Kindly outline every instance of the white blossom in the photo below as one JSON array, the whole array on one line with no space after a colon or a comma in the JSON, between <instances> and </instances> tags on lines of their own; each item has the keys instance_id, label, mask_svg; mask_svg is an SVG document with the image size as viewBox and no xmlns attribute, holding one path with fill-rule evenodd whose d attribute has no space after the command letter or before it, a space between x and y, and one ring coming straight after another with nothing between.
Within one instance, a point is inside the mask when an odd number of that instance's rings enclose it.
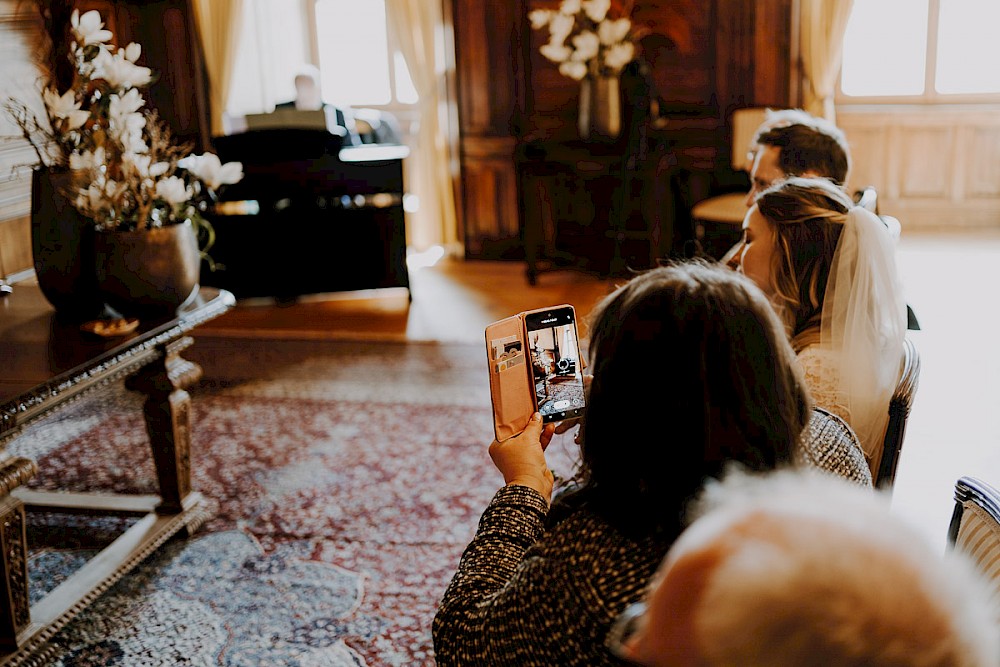
<instances>
[{"instance_id":1,"label":"white blossom","mask_svg":"<svg viewBox=\"0 0 1000 667\"><path fill-rule=\"evenodd\" d=\"M187 170L208 186L212 190L216 190L222 185L236 183L243 178L242 163L238 162L231 162L222 164L218 156L212 153L205 153L199 156L189 155L178 162L178 166Z\"/></svg>"},{"instance_id":2,"label":"white blossom","mask_svg":"<svg viewBox=\"0 0 1000 667\"><path fill-rule=\"evenodd\" d=\"M570 16L578 14L581 9L581 0L563 0L560 6L559 13Z\"/></svg>"},{"instance_id":3,"label":"white blossom","mask_svg":"<svg viewBox=\"0 0 1000 667\"><path fill-rule=\"evenodd\" d=\"M92 151L87 151L75 152L70 155L69 166L72 171L83 171L96 169L105 164L106 159L105 148L99 147Z\"/></svg>"},{"instance_id":4,"label":"white blossom","mask_svg":"<svg viewBox=\"0 0 1000 667\"><path fill-rule=\"evenodd\" d=\"M156 181L155 192L157 197L166 201L169 205L174 206L185 203L194 196L193 189L185 183L183 179L177 176L172 176Z\"/></svg>"},{"instance_id":5,"label":"white blossom","mask_svg":"<svg viewBox=\"0 0 1000 667\"><path fill-rule=\"evenodd\" d=\"M588 69L585 63L577 61L567 61L559 65L559 72L563 75L578 81L583 79L587 75Z\"/></svg>"},{"instance_id":6,"label":"white blossom","mask_svg":"<svg viewBox=\"0 0 1000 667\"><path fill-rule=\"evenodd\" d=\"M124 50L124 58L130 62L135 63L141 54L141 47L138 43L132 42Z\"/></svg>"},{"instance_id":7,"label":"white blossom","mask_svg":"<svg viewBox=\"0 0 1000 667\"><path fill-rule=\"evenodd\" d=\"M635 46L630 42L623 42L610 47L607 51L605 57L605 64L613 71L619 71L627 65L634 57Z\"/></svg>"},{"instance_id":8,"label":"white blossom","mask_svg":"<svg viewBox=\"0 0 1000 667\"><path fill-rule=\"evenodd\" d=\"M90 115L89 111L79 109L82 105L76 99L74 90L69 90L61 96L53 89L44 89L43 98L51 118L63 119L66 121L64 131L71 131L80 128L88 119Z\"/></svg>"},{"instance_id":9,"label":"white blossom","mask_svg":"<svg viewBox=\"0 0 1000 667\"><path fill-rule=\"evenodd\" d=\"M598 23L602 22L606 17L607 13L611 5L611 0L586 0L581 4L586 14L593 22Z\"/></svg>"},{"instance_id":10,"label":"white blossom","mask_svg":"<svg viewBox=\"0 0 1000 667\"><path fill-rule=\"evenodd\" d=\"M553 11L544 9L537 9L529 12L529 21L530 19L532 29L539 29L548 25L551 19L556 14Z\"/></svg>"},{"instance_id":11,"label":"white blossom","mask_svg":"<svg viewBox=\"0 0 1000 667\"><path fill-rule=\"evenodd\" d=\"M104 43L110 40L113 36L111 32L103 29L104 25L97 10L91 10L86 12L81 16L78 10L73 10L71 17L72 32L80 44L85 45Z\"/></svg>"},{"instance_id":12,"label":"white blossom","mask_svg":"<svg viewBox=\"0 0 1000 667\"><path fill-rule=\"evenodd\" d=\"M601 45L614 45L624 40L628 34L631 27L631 21L625 17L617 20L607 20L600 23L598 27L598 33Z\"/></svg>"},{"instance_id":13,"label":"white blossom","mask_svg":"<svg viewBox=\"0 0 1000 667\"><path fill-rule=\"evenodd\" d=\"M610 76L618 74L634 57L636 48L633 40L631 19L624 17L615 19L607 17L611 6L611 0L562 0L558 10L537 9L528 13L533 30L548 27L549 40L538 49L545 58L559 65L559 73L578 81L588 75Z\"/></svg>"},{"instance_id":14,"label":"white blossom","mask_svg":"<svg viewBox=\"0 0 1000 667\"><path fill-rule=\"evenodd\" d=\"M123 89L147 85L152 79L152 72L149 68L138 66L126 59L124 51L120 50L114 54L107 51L102 51L95 60L95 68L91 78L105 80L112 89Z\"/></svg>"},{"instance_id":15,"label":"white blossom","mask_svg":"<svg viewBox=\"0 0 1000 667\"><path fill-rule=\"evenodd\" d=\"M562 44L571 33L575 24L575 20L573 16L569 16L562 14L558 14L552 17L550 24L550 43L558 44Z\"/></svg>"},{"instance_id":16,"label":"white blossom","mask_svg":"<svg viewBox=\"0 0 1000 667\"><path fill-rule=\"evenodd\" d=\"M566 61L571 57L573 50L571 47L561 44L555 44L549 43L540 47L540 53L549 60L556 63L562 63Z\"/></svg>"},{"instance_id":17,"label":"white blossom","mask_svg":"<svg viewBox=\"0 0 1000 667\"><path fill-rule=\"evenodd\" d=\"M599 55L600 43L598 36L595 33L587 31L579 34L572 39L573 46L575 47L575 52L571 58L575 61L586 62Z\"/></svg>"}]
</instances>

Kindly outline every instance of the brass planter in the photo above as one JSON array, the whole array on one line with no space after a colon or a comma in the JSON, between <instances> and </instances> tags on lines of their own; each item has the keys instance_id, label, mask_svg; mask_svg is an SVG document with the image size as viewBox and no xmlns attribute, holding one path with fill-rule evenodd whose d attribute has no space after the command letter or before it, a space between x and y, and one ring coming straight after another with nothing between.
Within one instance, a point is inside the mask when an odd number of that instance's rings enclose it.
<instances>
[{"instance_id":1,"label":"brass planter","mask_svg":"<svg viewBox=\"0 0 1000 667\"><path fill-rule=\"evenodd\" d=\"M95 246L97 282L106 302L123 314L154 317L174 315L178 309L193 300L198 295L201 261L196 233L190 220L183 223L145 230L129 231L97 232Z\"/></svg>"}]
</instances>

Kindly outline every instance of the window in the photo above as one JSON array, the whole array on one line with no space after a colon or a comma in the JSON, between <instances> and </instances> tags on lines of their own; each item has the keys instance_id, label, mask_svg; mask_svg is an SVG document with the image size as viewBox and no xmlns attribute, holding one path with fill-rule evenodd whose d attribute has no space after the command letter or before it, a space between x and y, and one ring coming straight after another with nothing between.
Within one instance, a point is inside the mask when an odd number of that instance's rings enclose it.
<instances>
[{"instance_id":1,"label":"window","mask_svg":"<svg viewBox=\"0 0 1000 667\"><path fill-rule=\"evenodd\" d=\"M1000 40L996 36L996 27L1000 22L1000 3L995 0L855 0L845 35L840 87L840 102L945 102L1000 101Z\"/></svg>"},{"instance_id":2,"label":"window","mask_svg":"<svg viewBox=\"0 0 1000 667\"><path fill-rule=\"evenodd\" d=\"M404 61L386 19L385 4L382 0L261 0L246 0L243 6L243 20L239 50L227 111L232 116L271 111L275 104L293 100L295 96L294 77L304 63L313 62L320 67L323 101L342 107L370 107L393 110L408 109L416 103L417 95Z\"/></svg>"}]
</instances>

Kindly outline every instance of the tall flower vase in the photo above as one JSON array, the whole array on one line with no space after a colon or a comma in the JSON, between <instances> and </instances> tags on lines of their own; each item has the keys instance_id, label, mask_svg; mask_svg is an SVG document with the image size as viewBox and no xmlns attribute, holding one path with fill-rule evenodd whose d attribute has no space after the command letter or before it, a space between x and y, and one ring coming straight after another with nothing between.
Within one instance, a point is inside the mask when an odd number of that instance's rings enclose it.
<instances>
[{"instance_id":1,"label":"tall flower vase","mask_svg":"<svg viewBox=\"0 0 1000 667\"><path fill-rule=\"evenodd\" d=\"M94 263L94 225L92 221L80 215L73 206L67 194L70 190L71 174L68 170L37 167L32 174L31 234L34 270L40 290L60 316L82 320L99 316L104 311L104 302L98 289Z\"/></svg>"},{"instance_id":2,"label":"tall flower vase","mask_svg":"<svg viewBox=\"0 0 1000 667\"><path fill-rule=\"evenodd\" d=\"M146 230L97 232L95 246L97 280L105 300L111 306L123 314L155 318L173 316L179 309L197 298L200 278L201 257L196 234L192 222L186 222Z\"/></svg>"},{"instance_id":3,"label":"tall flower vase","mask_svg":"<svg viewBox=\"0 0 1000 667\"><path fill-rule=\"evenodd\" d=\"M621 109L620 79L616 76L588 76L581 80L581 84L579 100L578 127L581 138L587 140L615 140L620 133L622 116Z\"/></svg>"}]
</instances>

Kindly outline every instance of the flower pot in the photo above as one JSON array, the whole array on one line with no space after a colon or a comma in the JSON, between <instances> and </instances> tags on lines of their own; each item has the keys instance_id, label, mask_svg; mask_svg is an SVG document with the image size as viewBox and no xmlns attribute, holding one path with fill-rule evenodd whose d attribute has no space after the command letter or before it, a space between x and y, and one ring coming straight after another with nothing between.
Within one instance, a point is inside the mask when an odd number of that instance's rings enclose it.
<instances>
[{"instance_id":1,"label":"flower pot","mask_svg":"<svg viewBox=\"0 0 1000 667\"><path fill-rule=\"evenodd\" d=\"M136 231L97 231L95 239L95 251L97 280L105 301L123 314L150 317L171 316L197 296L199 286L201 259L196 234L190 220L183 223Z\"/></svg>"},{"instance_id":2,"label":"flower pot","mask_svg":"<svg viewBox=\"0 0 1000 667\"><path fill-rule=\"evenodd\" d=\"M34 170L32 177L31 232L34 271L40 290L60 315L82 320L98 316L104 308L104 303L98 288L94 262L94 223L77 212L66 194L70 189L71 173L64 169L52 169L40 167Z\"/></svg>"},{"instance_id":3,"label":"flower pot","mask_svg":"<svg viewBox=\"0 0 1000 667\"><path fill-rule=\"evenodd\" d=\"M612 140L617 138L620 132L622 115L621 108L620 79L616 76L589 76L581 80L578 117L578 127L581 138L588 140Z\"/></svg>"}]
</instances>

